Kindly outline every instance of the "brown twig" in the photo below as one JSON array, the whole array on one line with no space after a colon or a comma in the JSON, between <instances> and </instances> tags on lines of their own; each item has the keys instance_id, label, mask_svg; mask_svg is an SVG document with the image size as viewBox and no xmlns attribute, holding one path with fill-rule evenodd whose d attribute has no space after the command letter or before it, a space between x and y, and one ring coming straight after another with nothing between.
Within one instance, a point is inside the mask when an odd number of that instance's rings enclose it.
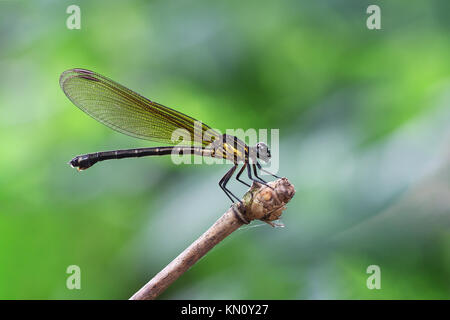
<instances>
[{"instance_id":1,"label":"brown twig","mask_svg":"<svg viewBox=\"0 0 450 320\"><path fill-rule=\"evenodd\" d=\"M144 300L155 299L177 279L192 266L211 249L225 238L244 224L247 224L256 219L266 222L273 226L276 226L272 221L279 219L286 204L294 196L295 192L294 188L285 177L269 183L269 187L256 183L254 183L250 189L244 196L241 204L232 205L228 211L220 218L203 234L162 270L143 287L130 298L132 300Z\"/></svg>"}]
</instances>

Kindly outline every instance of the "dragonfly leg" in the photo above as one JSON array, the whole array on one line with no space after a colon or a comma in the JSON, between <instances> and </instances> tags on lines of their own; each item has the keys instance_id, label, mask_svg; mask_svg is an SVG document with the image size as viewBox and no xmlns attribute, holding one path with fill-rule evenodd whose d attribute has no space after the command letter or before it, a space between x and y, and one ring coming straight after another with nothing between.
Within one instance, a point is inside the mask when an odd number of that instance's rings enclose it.
<instances>
[{"instance_id":1,"label":"dragonfly leg","mask_svg":"<svg viewBox=\"0 0 450 320\"><path fill-rule=\"evenodd\" d=\"M252 187L249 184L240 179L241 174L242 174L246 167L246 165L244 164L238 173L236 177L236 181L237 180L245 185L249 187Z\"/></svg>"},{"instance_id":2,"label":"dragonfly leg","mask_svg":"<svg viewBox=\"0 0 450 320\"><path fill-rule=\"evenodd\" d=\"M266 181L259 177L257 173L257 166L254 164L252 164L253 169L254 173L254 174L258 179L262 181L264 185L272 189L273 191L274 189L274 188L268 185Z\"/></svg>"},{"instance_id":3,"label":"dragonfly leg","mask_svg":"<svg viewBox=\"0 0 450 320\"><path fill-rule=\"evenodd\" d=\"M259 177L257 172L257 168L255 164L252 164L253 172L256 178L265 183L268 183L260 177Z\"/></svg>"},{"instance_id":4,"label":"dragonfly leg","mask_svg":"<svg viewBox=\"0 0 450 320\"><path fill-rule=\"evenodd\" d=\"M223 186L223 183L226 178L229 174L229 170L221 179L219 182L219 185L220 187L225 193L234 204L234 200Z\"/></svg>"},{"instance_id":5,"label":"dragonfly leg","mask_svg":"<svg viewBox=\"0 0 450 320\"><path fill-rule=\"evenodd\" d=\"M251 172L250 164L248 162L246 166L247 167L247 171L249 179L253 181L264 185L272 189L273 189L273 188L269 186L266 182L259 178L257 179L253 178Z\"/></svg>"},{"instance_id":6,"label":"dragonfly leg","mask_svg":"<svg viewBox=\"0 0 450 320\"><path fill-rule=\"evenodd\" d=\"M237 164L235 164L222 178L219 182L219 185L221 188L223 190L233 203L235 202L233 198L233 197L241 203L242 203L240 199L236 196L227 188L226 189L226 185L234 173L237 167Z\"/></svg>"},{"instance_id":7,"label":"dragonfly leg","mask_svg":"<svg viewBox=\"0 0 450 320\"><path fill-rule=\"evenodd\" d=\"M256 162L256 164L259 170L260 170L266 173L271 175L276 178L280 179L281 177L278 176L262 168L261 164L258 162Z\"/></svg>"}]
</instances>

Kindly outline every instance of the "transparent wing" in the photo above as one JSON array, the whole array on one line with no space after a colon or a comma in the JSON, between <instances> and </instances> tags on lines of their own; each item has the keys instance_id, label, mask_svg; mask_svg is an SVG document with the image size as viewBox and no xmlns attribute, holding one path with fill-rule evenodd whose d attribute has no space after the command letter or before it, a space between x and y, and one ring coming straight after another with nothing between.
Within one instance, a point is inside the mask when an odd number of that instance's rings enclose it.
<instances>
[{"instance_id":1,"label":"transparent wing","mask_svg":"<svg viewBox=\"0 0 450 320\"><path fill-rule=\"evenodd\" d=\"M194 119L182 113L152 101L125 87L101 75L91 71L82 69L73 69L63 72L60 78L60 86L68 98L79 108L98 121L117 131L137 138L171 144L179 143L181 139L196 144L208 145L219 137L218 133L205 124L200 124ZM176 129L185 129L177 132L179 141L172 141L172 135Z\"/></svg>"}]
</instances>

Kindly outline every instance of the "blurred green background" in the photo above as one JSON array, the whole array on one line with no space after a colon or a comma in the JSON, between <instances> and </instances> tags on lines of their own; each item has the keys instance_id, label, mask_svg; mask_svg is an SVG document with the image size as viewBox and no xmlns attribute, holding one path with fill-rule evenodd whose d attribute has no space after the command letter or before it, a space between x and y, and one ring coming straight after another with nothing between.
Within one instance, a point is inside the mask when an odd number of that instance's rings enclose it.
<instances>
[{"instance_id":1,"label":"blurred green background","mask_svg":"<svg viewBox=\"0 0 450 320\"><path fill-rule=\"evenodd\" d=\"M59 86L59 75L65 70L76 67L97 71L158 102L189 114L222 131L228 128L272 128L280 130L280 174L289 178L298 191L281 219L287 227L273 229L266 225L242 228L226 239L166 291L160 299L450 299L450 1L255 1L0 1L0 299L127 299L213 223L230 205L217 183L230 165L175 166L168 157L103 162L80 174L66 164L73 156L90 152L157 145L116 133L85 115L66 98ZM366 29L367 8L371 3L381 6L381 30ZM66 267L77 264L81 269L81 290L66 289ZM66 8L73 3L81 7L81 30L68 30ZM381 267L381 290L369 290L366 285L368 265ZM233 181L229 186L241 195L246 190Z\"/></svg>"}]
</instances>

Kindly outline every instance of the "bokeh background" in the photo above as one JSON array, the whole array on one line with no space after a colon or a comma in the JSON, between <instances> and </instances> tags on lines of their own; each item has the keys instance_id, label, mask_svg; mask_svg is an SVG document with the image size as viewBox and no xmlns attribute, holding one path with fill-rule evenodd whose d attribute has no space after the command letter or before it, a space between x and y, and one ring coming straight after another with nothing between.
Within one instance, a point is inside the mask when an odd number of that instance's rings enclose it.
<instances>
[{"instance_id":1,"label":"bokeh background","mask_svg":"<svg viewBox=\"0 0 450 320\"><path fill-rule=\"evenodd\" d=\"M285 227L275 229L258 222L235 232L177 281L160 299L450 299L450 1L255 1L2 1L0 10L0 299L127 299L213 223L229 206L229 201L216 184L230 165L174 165L169 158L148 158L103 162L80 174L66 164L75 155L96 151L156 145L117 133L90 118L71 104L59 87L58 78L62 71L79 66L99 72L162 104L173 107L219 129L237 128L280 129L280 174L289 178L298 191L282 217ZM372 3L381 6L381 30L366 29L366 8ZM81 7L81 30L68 30L66 8L73 3ZM67 266L78 265L81 269L81 290L66 289ZM369 290L366 285L368 265L381 267L381 290ZM229 186L241 195L246 190L233 181Z\"/></svg>"}]
</instances>

